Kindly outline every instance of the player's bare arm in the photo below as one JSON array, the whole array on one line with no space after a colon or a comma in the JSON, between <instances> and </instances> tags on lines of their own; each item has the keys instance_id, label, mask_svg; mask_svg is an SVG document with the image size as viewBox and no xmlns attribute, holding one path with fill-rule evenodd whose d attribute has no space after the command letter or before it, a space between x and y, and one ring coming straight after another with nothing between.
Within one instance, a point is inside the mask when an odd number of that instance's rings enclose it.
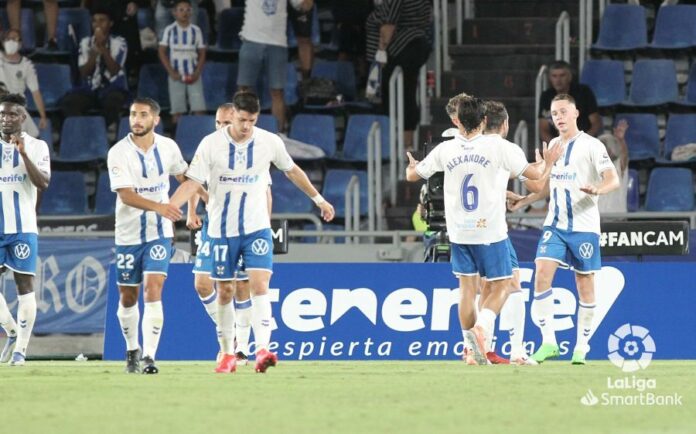
<instances>
[{"instance_id":1,"label":"player's bare arm","mask_svg":"<svg viewBox=\"0 0 696 434\"><path fill-rule=\"evenodd\" d=\"M152 211L172 221L178 221L182 216L182 212L178 207L174 207L166 203L160 203L147 199L135 192L134 188L121 188L116 191L123 203L129 206L147 211Z\"/></svg>"},{"instance_id":2,"label":"player's bare arm","mask_svg":"<svg viewBox=\"0 0 696 434\"><path fill-rule=\"evenodd\" d=\"M512 213L527 206L539 200L545 199L549 194L549 185L547 180L547 182L542 190L538 192L533 192L527 195L518 200L508 200L508 208Z\"/></svg>"},{"instance_id":3,"label":"player's bare arm","mask_svg":"<svg viewBox=\"0 0 696 434\"><path fill-rule=\"evenodd\" d=\"M609 169L605 170L601 173L602 182L597 186L589 184L585 186L580 188L580 190L588 194L593 195L600 195L609 193L619 188L620 186L620 181L617 173L614 167Z\"/></svg>"},{"instance_id":4,"label":"player's bare arm","mask_svg":"<svg viewBox=\"0 0 696 434\"><path fill-rule=\"evenodd\" d=\"M334 207L320 195L320 194L314 187L309 180L305 172L295 164L291 169L285 172L285 174L288 178L294 184L308 196L309 196L320 209L322 218L327 222L333 220L335 213Z\"/></svg>"},{"instance_id":5,"label":"player's bare arm","mask_svg":"<svg viewBox=\"0 0 696 434\"><path fill-rule=\"evenodd\" d=\"M11 142L17 149L24 162L29 178L33 185L37 187L40 190L44 190L48 187L50 180L50 176L38 169L36 165L31 160L26 153L24 141L21 135L16 134L12 135Z\"/></svg>"},{"instance_id":6,"label":"player's bare arm","mask_svg":"<svg viewBox=\"0 0 696 434\"><path fill-rule=\"evenodd\" d=\"M180 209L183 204L187 202L193 195L197 193L202 186L202 184L189 178L178 187L174 194L170 199L170 205L174 206L176 209Z\"/></svg>"}]
</instances>

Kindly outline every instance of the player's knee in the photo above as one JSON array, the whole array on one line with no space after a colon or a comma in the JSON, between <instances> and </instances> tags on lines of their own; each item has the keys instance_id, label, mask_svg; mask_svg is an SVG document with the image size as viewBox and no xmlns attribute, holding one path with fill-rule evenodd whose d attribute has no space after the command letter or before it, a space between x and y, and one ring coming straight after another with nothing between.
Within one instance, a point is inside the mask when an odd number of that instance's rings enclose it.
<instances>
[{"instance_id":1,"label":"player's knee","mask_svg":"<svg viewBox=\"0 0 696 434\"><path fill-rule=\"evenodd\" d=\"M231 302L233 297L235 293L236 286L234 282L220 282L218 285L218 299L220 304L227 304Z\"/></svg>"}]
</instances>

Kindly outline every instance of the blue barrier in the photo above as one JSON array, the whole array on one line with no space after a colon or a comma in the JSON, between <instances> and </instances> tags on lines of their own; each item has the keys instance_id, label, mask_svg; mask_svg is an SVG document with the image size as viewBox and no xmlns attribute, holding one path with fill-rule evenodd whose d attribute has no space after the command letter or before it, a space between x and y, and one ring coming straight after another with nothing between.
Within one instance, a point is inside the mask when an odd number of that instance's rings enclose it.
<instances>
[{"instance_id":1,"label":"blue barrier","mask_svg":"<svg viewBox=\"0 0 696 434\"><path fill-rule=\"evenodd\" d=\"M114 239L79 239L40 238L39 243L39 257L35 280L35 289L37 301L37 317L34 329L34 333L101 333L104 328L107 295L108 264L113 261ZM0 278L0 292L4 294L10 308L14 313L17 303L16 286L11 272L5 272Z\"/></svg>"},{"instance_id":2,"label":"blue barrier","mask_svg":"<svg viewBox=\"0 0 696 434\"><path fill-rule=\"evenodd\" d=\"M451 273L449 264L284 264L276 264L271 286L274 326L272 349L284 360L388 360L458 359L462 351L456 305L458 298L457 282ZM589 359L606 359L608 336L625 323L641 325L649 330L658 348L653 357L661 359L696 359L696 317L692 314L696 301L696 284L693 278L693 265L684 263L608 263L596 277L597 308ZM218 351L214 328L193 288L190 264L171 265L164 293L165 322L157 357L161 360L188 360L213 359ZM568 358L575 341L575 315L577 304L573 273L560 270L554 282L556 307L555 324L563 358ZM110 277L104 355L107 360L123 359L125 348L115 313L119 297L114 282ZM529 313L529 292L533 285L533 263L522 263L521 275L527 309L526 340L529 352L540 342L540 335ZM508 354L507 332L498 332L499 353Z\"/></svg>"}]
</instances>

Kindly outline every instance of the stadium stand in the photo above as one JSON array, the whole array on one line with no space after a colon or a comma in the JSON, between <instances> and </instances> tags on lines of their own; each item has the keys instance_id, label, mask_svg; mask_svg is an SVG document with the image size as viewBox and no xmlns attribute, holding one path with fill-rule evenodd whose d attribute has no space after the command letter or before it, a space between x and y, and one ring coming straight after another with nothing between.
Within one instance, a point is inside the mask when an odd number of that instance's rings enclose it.
<instances>
[{"instance_id":1,"label":"stadium stand","mask_svg":"<svg viewBox=\"0 0 696 434\"><path fill-rule=\"evenodd\" d=\"M314 205L310 199L300 190L281 172L277 170L272 170L271 175L272 185L271 189L273 198L273 203L272 205L274 213L309 213L313 211Z\"/></svg>"},{"instance_id":2,"label":"stadium stand","mask_svg":"<svg viewBox=\"0 0 696 434\"><path fill-rule=\"evenodd\" d=\"M360 215L363 216L367 215L367 173L364 171L345 169L330 169L326 172L322 194L326 200L333 204L336 212L336 217L341 218L345 218L345 195L346 189L350 180L354 175L358 175L360 190Z\"/></svg>"},{"instance_id":3,"label":"stadium stand","mask_svg":"<svg viewBox=\"0 0 696 434\"><path fill-rule=\"evenodd\" d=\"M35 63L35 68L46 110L49 111L54 111L59 109L59 103L61 98L72 89L72 84L70 66L65 64L51 63ZM27 99L27 109L33 112L37 111L36 105L28 89L27 88L25 95Z\"/></svg>"},{"instance_id":4,"label":"stadium stand","mask_svg":"<svg viewBox=\"0 0 696 434\"><path fill-rule=\"evenodd\" d=\"M593 49L604 51L623 51L639 49L647 46L647 39L646 11L642 6L625 4L608 4L604 10L604 14L601 20L597 43L593 45Z\"/></svg>"},{"instance_id":5,"label":"stadium stand","mask_svg":"<svg viewBox=\"0 0 696 434\"><path fill-rule=\"evenodd\" d=\"M652 107L668 103L678 99L678 86L674 61L670 59L644 59L636 61L634 65L628 100L624 104L645 107Z\"/></svg>"},{"instance_id":6,"label":"stadium stand","mask_svg":"<svg viewBox=\"0 0 696 434\"><path fill-rule=\"evenodd\" d=\"M42 196L40 207L40 213L46 215L79 215L87 213L87 199L84 176L81 172L73 171L67 172L54 172L51 177L51 181L48 188Z\"/></svg>"},{"instance_id":7,"label":"stadium stand","mask_svg":"<svg viewBox=\"0 0 696 434\"><path fill-rule=\"evenodd\" d=\"M350 115L348 119L341 156L341 159L347 161L358 161L363 162L367 161L367 142L370 130L375 121L380 124L381 150L382 160L387 160L389 157L389 118L383 115L361 114Z\"/></svg>"},{"instance_id":8,"label":"stadium stand","mask_svg":"<svg viewBox=\"0 0 696 434\"><path fill-rule=\"evenodd\" d=\"M696 10L696 5L685 5L678 4L674 5L664 5L659 8L655 25L653 40L649 47L659 49L683 49L696 46Z\"/></svg>"},{"instance_id":9,"label":"stadium stand","mask_svg":"<svg viewBox=\"0 0 696 434\"><path fill-rule=\"evenodd\" d=\"M678 146L696 142L696 114L671 114L667 122L665 133L663 158L657 161L662 164L672 162L672 151Z\"/></svg>"},{"instance_id":10,"label":"stadium stand","mask_svg":"<svg viewBox=\"0 0 696 434\"><path fill-rule=\"evenodd\" d=\"M91 17L89 11L85 8L60 8L58 16L56 35L59 51L76 52L82 39L92 34L91 21Z\"/></svg>"},{"instance_id":11,"label":"stadium stand","mask_svg":"<svg viewBox=\"0 0 696 434\"><path fill-rule=\"evenodd\" d=\"M590 87L596 98L599 107L608 107L623 103L626 98L626 88L623 62L616 60L590 60L585 63L581 76L580 82Z\"/></svg>"},{"instance_id":12,"label":"stadium stand","mask_svg":"<svg viewBox=\"0 0 696 434\"><path fill-rule=\"evenodd\" d=\"M206 136L214 131L215 125L215 118L211 115L182 115L179 119L176 127L175 140L181 150L184 159L188 162L192 160L195 152L201 140Z\"/></svg>"},{"instance_id":13,"label":"stadium stand","mask_svg":"<svg viewBox=\"0 0 696 434\"><path fill-rule=\"evenodd\" d=\"M169 95L167 81L167 73L161 63L150 63L142 65L139 73L138 88L137 93L139 97L148 97L157 100L163 110L168 110L170 106Z\"/></svg>"},{"instance_id":14,"label":"stadium stand","mask_svg":"<svg viewBox=\"0 0 696 434\"><path fill-rule=\"evenodd\" d=\"M277 119L273 115L269 114L263 114L263 113L259 115L256 125L258 127L273 133L279 133L278 123Z\"/></svg>"},{"instance_id":15,"label":"stadium stand","mask_svg":"<svg viewBox=\"0 0 696 434\"><path fill-rule=\"evenodd\" d=\"M111 191L109 177L107 171L99 172L96 189L95 198L95 205L94 214L111 214L115 212L116 193Z\"/></svg>"},{"instance_id":16,"label":"stadium stand","mask_svg":"<svg viewBox=\"0 0 696 434\"><path fill-rule=\"evenodd\" d=\"M660 146L659 132L656 115L649 113L634 113L630 114L618 114L615 119L615 124L622 120L626 120L629 126L625 139L627 143L629 154L629 160L634 161L639 160L654 159L659 156L659 144Z\"/></svg>"},{"instance_id":17,"label":"stadium stand","mask_svg":"<svg viewBox=\"0 0 696 434\"><path fill-rule=\"evenodd\" d=\"M84 163L98 161L102 161L106 159L108 150L108 145L106 125L104 117L100 116L77 116L66 118L62 126L59 150L56 160L61 162L80 163Z\"/></svg>"},{"instance_id":18,"label":"stadium stand","mask_svg":"<svg viewBox=\"0 0 696 434\"><path fill-rule=\"evenodd\" d=\"M694 184L692 171L685 168L655 168L651 172L646 195L646 211L690 211L694 210Z\"/></svg>"},{"instance_id":19,"label":"stadium stand","mask_svg":"<svg viewBox=\"0 0 696 434\"><path fill-rule=\"evenodd\" d=\"M217 28L218 36L216 45L211 49L219 51L238 51L241 46L241 41L239 33L243 24L244 12L244 8L240 7L233 7L222 10L218 15L217 20Z\"/></svg>"},{"instance_id":20,"label":"stadium stand","mask_svg":"<svg viewBox=\"0 0 696 434\"><path fill-rule=\"evenodd\" d=\"M335 155L337 149L335 127L335 118L330 115L326 115L306 114L302 113L295 116L292 120L289 137L302 142L320 147L325 152L327 157L331 157Z\"/></svg>"},{"instance_id":21,"label":"stadium stand","mask_svg":"<svg viewBox=\"0 0 696 434\"><path fill-rule=\"evenodd\" d=\"M237 63L223 62L212 62L207 62L203 68L202 77L205 100L208 111L214 111L222 104L229 101L236 89L237 71L238 66Z\"/></svg>"},{"instance_id":22,"label":"stadium stand","mask_svg":"<svg viewBox=\"0 0 696 434\"><path fill-rule=\"evenodd\" d=\"M352 63L345 61L326 61L318 60L314 62L311 74L312 77L329 79L336 83L338 93L342 95L346 100L351 101L355 99L357 94L355 71Z\"/></svg>"},{"instance_id":23,"label":"stadium stand","mask_svg":"<svg viewBox=\"0 0 696 434\"><path fill-rule=\"evenodd\" d=\"M627 194L627 208L628 212L634 212L639 210L640 204L640 194L639 175L637 170L633 169L629 169L628 177Z\"/></svg>"}]
</instances>

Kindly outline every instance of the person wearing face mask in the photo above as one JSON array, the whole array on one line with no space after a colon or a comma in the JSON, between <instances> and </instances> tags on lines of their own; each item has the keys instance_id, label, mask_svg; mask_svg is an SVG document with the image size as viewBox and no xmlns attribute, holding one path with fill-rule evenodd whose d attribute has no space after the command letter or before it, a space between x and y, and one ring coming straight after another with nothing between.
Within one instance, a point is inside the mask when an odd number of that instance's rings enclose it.
<instances>
[{"instance_id":1,"label":"person wearing face mask","mask_svg":"<svg viewBox=\"0 0 696 434\"><path fill-rule=\"evenodd\" d=\"M0 79L6 86L9 93L24 95L27 87L31 93L36 107L40 115L39 128L46 128L47 124L47 119L45 107L42 95L39 86L37 75L32 61L18 52L22 45L20 32L15 29L10 29L5 34L3 38L3 44L4 52L0 58Z\"/></svg>"}]
</instances>

